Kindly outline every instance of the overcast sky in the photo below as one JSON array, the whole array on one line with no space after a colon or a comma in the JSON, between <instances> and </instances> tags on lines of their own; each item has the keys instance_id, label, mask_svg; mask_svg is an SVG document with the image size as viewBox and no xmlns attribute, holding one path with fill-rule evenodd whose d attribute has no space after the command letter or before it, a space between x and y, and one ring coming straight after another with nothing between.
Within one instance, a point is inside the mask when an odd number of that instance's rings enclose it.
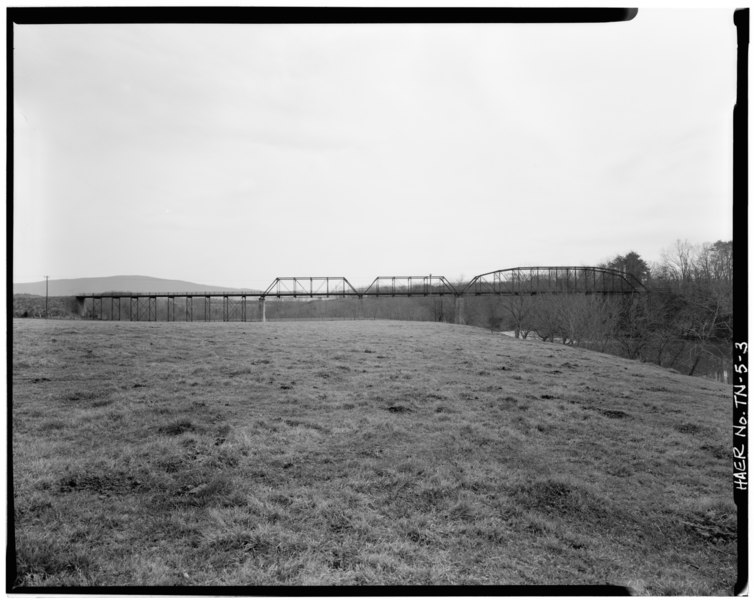
<instances>
[{"instance_id":1,"label":"overcast sky","mask_svg":"<svg viewBox=\"0 0 754 600\"><path fill-rule=\"evenodd\" d=\"M731 10L642 10L632 22L604 24L486 25L15 25L14 82L14 281L119 275L147 275L223 286L264 288L277 276L345 276L357 286L379 275L444 275L453 280L507 267L539 265L591 265L633 249L652 262L678 238L697 243L731 238L732 110L735 99L736 32Z\"/></svg>"}]
</instances>

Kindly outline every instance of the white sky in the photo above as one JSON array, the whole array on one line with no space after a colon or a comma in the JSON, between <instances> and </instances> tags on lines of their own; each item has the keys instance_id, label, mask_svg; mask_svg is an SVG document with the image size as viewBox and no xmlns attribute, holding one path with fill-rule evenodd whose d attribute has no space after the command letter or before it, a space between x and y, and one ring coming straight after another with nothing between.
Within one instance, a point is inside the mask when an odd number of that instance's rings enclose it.
<instances>
[{"instance_id":1,"label":"white sky","mask_svg":"<svg viewBox=\"0 0 754 600\"><path fill-rule=\"evenodd\" d=\"M452 280L502 268L535 265L591 265L633 249L651 262L679 238L695 243L731 238L732 154L732 110L735 99L736 32L731 10L644 10L630 23L523 25L15 25L14 86L14 281L138 274L227 286L264 288L277 276L345 276L357 286L379 275L444 275Z\"/></svg>"}]
</instances>

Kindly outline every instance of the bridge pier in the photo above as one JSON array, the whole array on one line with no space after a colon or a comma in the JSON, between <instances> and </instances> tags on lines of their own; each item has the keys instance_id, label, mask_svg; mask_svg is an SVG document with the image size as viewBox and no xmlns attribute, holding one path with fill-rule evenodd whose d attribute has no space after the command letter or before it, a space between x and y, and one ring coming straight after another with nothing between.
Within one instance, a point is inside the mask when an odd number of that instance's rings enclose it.
<instances>
[{"instance_id":1,"label":"bridge pier","mask_svg":"<svg viewBox=\"0 0 754 600\"><path fill-rule=\"evenodd\" d=\"M454 318L453 323L462 325L466 323L463 315L464 305L464 297L457 295L454 298Z\"/></svg>"},{"instance_id":2,"label":"bridge pier","mask_svg":"<svg viewBox=\"0 0 754 600\"><path fill-rule=\"evenodd\" d=\"M264 298L263 296L259 298L259 313L260 321L262 322L266 322L266 317L265 296Z\"/></svg>"}]
</instances>

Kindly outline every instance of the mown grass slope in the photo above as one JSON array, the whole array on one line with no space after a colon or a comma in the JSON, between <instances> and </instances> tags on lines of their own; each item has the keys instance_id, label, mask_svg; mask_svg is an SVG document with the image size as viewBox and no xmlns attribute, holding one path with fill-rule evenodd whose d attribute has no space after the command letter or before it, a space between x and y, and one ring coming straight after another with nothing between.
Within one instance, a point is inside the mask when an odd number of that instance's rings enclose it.
<instances>
[{"instance_id":1,"label":"mown grass slope","mask_svg":"<svg viewBox=\"0 0 754 600\"><path fill-rule=\"evenodd\" d=\"M640 594L730 595L735 577L735 514L730 477L730 390L725 386L619 358L547 343L517 340L469 327L432 323L376 321L335 322L201 323L75 322L17 320L13 326L13 448L18 584L23 586L80 585L557 584L625 584Z\"/></svg>"}]
</instances>

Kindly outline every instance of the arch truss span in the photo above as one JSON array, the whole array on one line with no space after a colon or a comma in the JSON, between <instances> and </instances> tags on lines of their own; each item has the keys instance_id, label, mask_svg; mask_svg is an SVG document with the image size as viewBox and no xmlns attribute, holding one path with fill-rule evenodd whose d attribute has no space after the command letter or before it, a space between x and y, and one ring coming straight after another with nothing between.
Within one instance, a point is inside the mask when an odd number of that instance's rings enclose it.
<instances>
[{"instance_id":1,"label":"arch truss span","mask_svg":"<svg viewBox=\"0 0 754 600\"><path fill-rule=\"evenodd\" d=\"M365 296L401 296L458 295L457 289L443 276L423 275L419 276L377 276L362 294Z\"/></svg>"},{"instance_id":2,"label":"arch truss span","mask_svg":"<svg viewBox=\"0 0 754 600\"><path fill-rule=\"evenodd\" d=\"M498 294L512 295L549 293L612 294L626 294L646 292L646 288L637 278L630 274L613 269L598 267L572 267L554 266L552 267L520 267L500 270L478 275L470 281L461 293L473 295Z\"/></svg>"},{"instance_id":3,"label":"arch truss span","mask_svg":"<svg viewBox=\"0 0 754 600\"><path fill-rule=\"evenodd\" d=\"M272 283L262 294L263 297L314 297L361 296L345 277L278 277Z\"/></svg>"}]
</instances>

